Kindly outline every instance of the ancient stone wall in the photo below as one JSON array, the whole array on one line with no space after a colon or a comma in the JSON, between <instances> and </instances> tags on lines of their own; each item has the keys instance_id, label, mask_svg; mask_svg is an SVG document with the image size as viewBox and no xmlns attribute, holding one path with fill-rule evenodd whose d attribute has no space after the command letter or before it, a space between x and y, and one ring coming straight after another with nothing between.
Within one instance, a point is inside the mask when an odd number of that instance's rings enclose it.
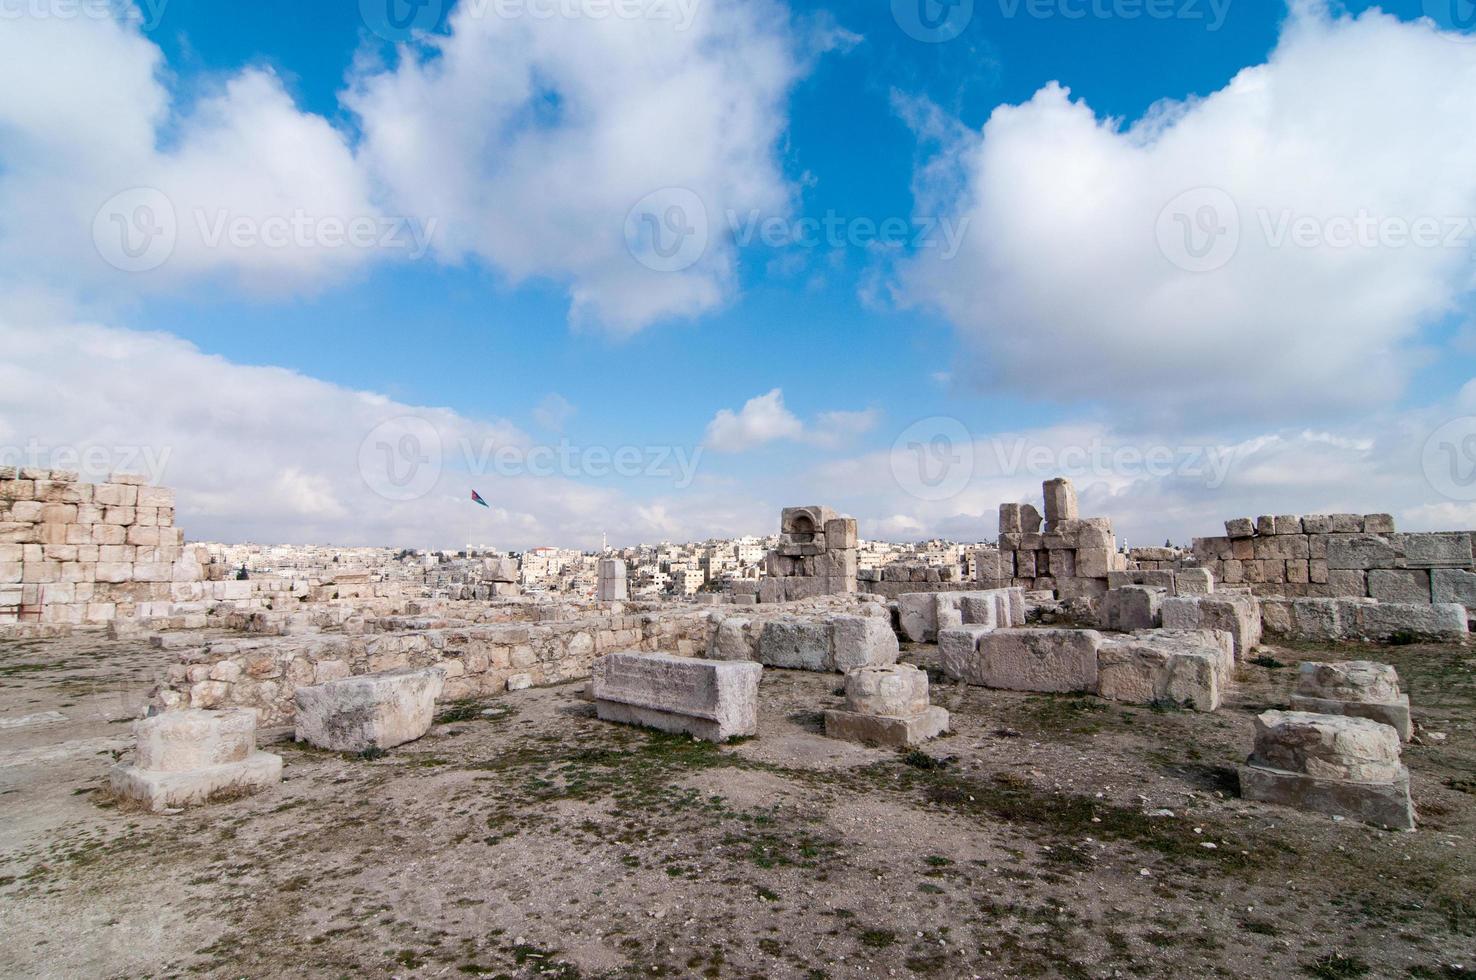
<instances>
[{"instance_id":1,"label":"ancient stone wall","mask_svg":"<svg viewBox=\"0 0 1476 980\"><path fill-rule=\"evenodd\" d=\"M1226 536L1194 539L1193 552L1199 564L1211 570L1218 581L1231 586L1245 585L1256 595L1301 598L1371 598L1390 603L1459 603L1476 610L1476 572L1471 532L1397 533L1391 515L1333 514L1308 516L1266 516L1226 521Z\"/></svg>"},{"instance_id":2,"label":"ancient stone wall","mask_svg":"<svg viewBox=\"0 0 1476 980\"><path fill-rule=\"evenodd\" d=\"M715 625L707 612L648 613L597 616L561 623L428 626L424 621L390 619L366 623L367 629L386 631L331 635L313 634L223 640L182 651L181 662L170 667L154 699L160 709L232 707L256 708L263 723L282 723L292 718L294 689L349 676L406 667L442 666L448 673L441 699L449 700L500 693L510 688L561 682L589 675L594 659L612 651L635 650L699 656L707 651Z\"/></svg>"},{"instance_id":3,"label":"ancient stone wall","mask_svg":"<svg viewBox=\"0 0 1476 980\"><path fill-rule=\"evenodd\" d=\"M177 585L199 583L205 578L199 554L184 547L182 531L174 526L174 491L144 484L143 478L119 474L102 484L80 483L75 473L56 470L0 468L0 623L104 624L116 618L168 615Z\"/></svg>"},{"instance_id":4,"label":"ancient stone wall","mask_svg":"<svg viewBox=\"0 0 1476 980\"><path fill-rule=\"evenodd\" d=\"M1126 557L1119 553L1111 522L1108 518L1080 518L1075 490L1069 480L1059 479L1044 483L1045 520L1032 504L1000 504L998 547L979 551L977 577L980 588L1020 587L1030 591L1054 591L1063 599L1085 598L1099 599L1107 593L1109 573L1127 570Z\"/></svg>"}]
</instances>

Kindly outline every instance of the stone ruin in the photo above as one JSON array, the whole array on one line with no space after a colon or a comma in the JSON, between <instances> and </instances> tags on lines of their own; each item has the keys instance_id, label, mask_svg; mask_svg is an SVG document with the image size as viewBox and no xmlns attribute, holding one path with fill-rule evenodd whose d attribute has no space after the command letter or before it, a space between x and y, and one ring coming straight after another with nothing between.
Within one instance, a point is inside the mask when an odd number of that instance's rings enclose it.
<instances>
[{"instance_id":1,"label":"stone ruin","mask_svg":"<svg viewBox=\"0 0 1476 980\"><path fill-rule=\"evenodd\" d=\"M154 812L190 806L262 790L280 782L283 764L281 757L256 750L257 717L251 710L204 711L186 710L156 715L138 721L134 727L136 742L133 764L115 765L110 774L110 784L116 796L133 801Z\"/></svg>"},{"instance_id":2,"label":"stone ruin","mask_svg":"<svg viewBox=\"0 0 1476 980\"><path fill-rule=\"evenodd\" d=\"M1386 514L1334 514L1306 516L1265 516L1227 520L1223 537L1195 538L1192 555L1224 585L1244 585L1256 596L1294 598L1369 598L1385 603L1408 604L1457 603L1476 611L1476 569L1470 532L1396 533L1394 518Z\"/></svg>"},{"instance_id":3,"label":"stone ruin","mask_svg":"<svg viewBox=\"0 0 1476 980\"><path fill-rule=\"evenodd\" d=\"M979 551L977 578L979 585L989 588L1019 587L1029 591L1052 591L1063 599L1099 599L1107 593L1109 573L1127 571L1126 557L1119 553L1109 518L1080 518L1076 491L1069 480L1055 479L1043 483L1045 518L1033 505L1013 503L1000 504L998 547Z\"/></svg>"},{"instance_id":4,"label":"stone ruin","mask_svg":"<svg viewBox=\"0 0 1476 980\"><path fill-rule=\"evenodd\" d=\"M0 468L0 624L21 622L104 625L117 618L169 616L176 602L195 601L203 595L204 569L195 548L185 548L182 531L174 526L174 491L144 484L143 478L119 473L103 484L80 483L74 471Z\"/></svg>"},{"instance_id":5,"label":"stone ruin","mask_svg":"<svg viewBox=\"0 0 1476 980\"><path fill-rule=\"evenodd\" d=\"M1150 560L1159 567L1136 567L1118 553L1109 521L1079 518L1071 484L1057 480L1045 484L1045 516L1028 505L1003 505L1001 538L985 583L1009 582L997 588L939 582L894 597L857 592L855 522L823 507L787 508L780 545L768 557L773 577L758 585L764 602L747 607L628 602L619 559L601 561L597 602L539 600L505 595L494 604L421 599L383 614L350 605L320 623L289 622L287 635L181 641L182 662L170 670L154 701L160 718L227 717L251 707L254 721L292 723L298 739L335 752L380 751L419 737L430 728L436 703L589 677L598 717L721 741L758 733L757 688L765 667L843 673L846 705L824 713L827 735L875 745L909 747L947 731L948 712L930 704L927 674L900 661L900 639L937 646L942 675L956 682L1002 690L1095 696L1110 701L1215 712L1265 630L1342 637L1337 622L1407 624L1411 604L1378 602L1373 598L1259 597L1243 585L1222 585L1190 555ZM1361 663L1304 665L1290 713L1268 713L1259 721L1256 750L1243 770L1247 798L1289 804L1395 827L1413 825L1398 743L1411 735L1408 704L1390 667ZM216 790L159 792L148 785L216 786L225 771L171 782L140 774L183 763L187 772L241 762L206 747L195 761L162 763L146 749L114 784L154 806L198 802ZM1074 628L1029 626L1062 593L1096 619ZM1338 542L1337 534L1368 538L1366 520L1361 533L1328 531L1328 549L1378 549L1371 543ZM515 562L494 558L485 571L492 581L517 578ZM180 722L182 733L211 745L218 735ZM1405 560L1431 545L1410 543L1398 539ZM1464 639L1464 616L1457 616L1448 636ZM1426 615L1449 616L1440 603L1425 603Z\"/></svg>"},{"instance_id":6,"label":"stone ruin","mask_svg":"<svg viewBox=\"0 0 1476 980\"><path fill-rule=\"evenodd\" d=\"M828 737L890 747L910 747L948 731L949 715L944 708L929 705L929 678L926 672L910 664L858 667L846 673L846 708L827 710L824 714L825 731Z\"/></svg>"},{"instance_id":7,"label":"stone ruin","mask_svg":"<svg viewBox=\"0 0 1476 980\"><path fill-rule=\"evenodd\" d=\"M1267 711L1256 718L1255 750L1239 769L1241 792L1245 799L1284 805L1400 830L1414 829L1414 814L1409 792L1409 772L1401 763L1399 736L1394 727L1364 718L1291 711Z\"/></svg>"},{"instance_id":8,"label":"stone ruin","mask_svg":"<svg viewBox=\"0 0 1476 980\"><path fill-rule=\"evenodd\" d=\"M624 560L613 558L604 558L598 562L597 599L601 602L624 602L629 600L627 569Z\"/></svg>"},{"instance_id":9,"label":"stone ruin","mask_svg":"<svg viewBox=\"0 0 1476 980\"><path fill-rule=\"evenodd\" d=\"M857 524L854 518L839 516L827 506L786 507L782 512L780 543L766 558L766 577L757 584L759 601L763 603L779 603L825 595L857 593L858 588Z\"/></svg>"}]
</instances>

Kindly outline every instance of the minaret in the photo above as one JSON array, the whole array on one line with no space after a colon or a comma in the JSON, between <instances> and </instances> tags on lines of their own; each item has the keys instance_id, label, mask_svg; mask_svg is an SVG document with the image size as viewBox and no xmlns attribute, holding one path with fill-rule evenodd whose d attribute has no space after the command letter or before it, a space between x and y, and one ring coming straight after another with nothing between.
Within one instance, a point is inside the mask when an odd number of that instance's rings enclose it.
<instances>
[{"instance_id":1,"label":"minaret","mask_svg":"<svg viewBox=\"0 0 1476 980\"><path fill-rule=\"evenodd\" d=\"M609 549L608 548L608 540L606 532L602 531L602 553L607 553Z\"/></svg>"}]
</instances>

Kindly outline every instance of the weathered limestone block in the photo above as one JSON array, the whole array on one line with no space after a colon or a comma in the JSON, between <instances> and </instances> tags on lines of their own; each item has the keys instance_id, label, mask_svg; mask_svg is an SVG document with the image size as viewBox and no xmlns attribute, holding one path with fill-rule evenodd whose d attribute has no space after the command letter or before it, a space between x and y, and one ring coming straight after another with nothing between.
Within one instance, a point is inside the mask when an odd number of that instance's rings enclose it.
<instances>
[{"instance_id":1,"label":"weathered limestone block","mask_svg":"<svg viewBox=\"0 0 1476 980\"><path fill-rule=\"evenodd\" d=\"M1298 688L1291 698L1291 708L1297 711L1365 718L1394 727L1402 741L1408 741L1413 735L1408 696L1400 693L1397 671L1390 665L1364 661L1341 663L1322 663L1304 662L1300 668Z\"/></svg>"},{"instance_id":2,"label":"weathered limestone block","mask_svg":"<svg viewBox=\"0 0 1476 980\"><path fill-rule=\"evenodd\" d=\"M1045 519L1049 526L1061 521L1076 520L1079 516L1079 506L1076 491L1070 480L1061 478L1044 481L1043 488Z\"/></svg>"},{"instance_id":3,"label":"weathered limestone block","mask_svg":"<svg viewBox=\"0 0 1476 980\"><path fill-rule=\"evenodd\" d=\"M1247 539L1253 537L1256 531L1255 523L1249 518L1238 518L1225 521L1226 536L1231 539Z\"/></svg>"},{"instance_id":4,"label":"weathered limestone block","mask_svg":"<svg viewBox=\"0 0 1476 980\"><path fill-rule=\"evenodd\" d=\"M1299 712L1269 711L1256 718L1255 750L1240 771L1242 794L1246 799L1280 804L1399 829L1413 829L1414 819L1408 789L1408 772L1400 762L1400 744L1397 732L1387 725L1361 718Z\"/></svg>"},{"instance_id":5,"label":"weathered limestone block","mask_svg":"<svg viewBox=\"0 0 1476 980\"><path fill-rule=\"evenodd\" d=\"M1432 603L1460 603L1469 610L1476 610L1476 573L1457 569L1433 569L1431 573Z\"/></svg>"},{"instance_id":6,"label":"weathered limestone block","mask_svg":"<svg viewBox=\"0 0 1476 980\"><path fill-rule=\"evenodd\" d=\"M1389 569L1398 567L1402 558L1390 538L1375 535L1334 533L1327 536L1327 559L1329 570L1365 571L1371 569Z\"/></svg>"},{"instance_id":7,"label":"weathered limestone block","mask_svg":"<svg viewBox=\"0 0 1476 980\"><path fill-rule=\"evenodd\" d=\"M895 747L914 745L947 731L949 718L946 709L929 706L927 673L911 665L894 665L882 667L865 667L850 671L846 679L846 710L826 710L825 715L826 732L829 737Z\"/></svg>"},{"instance_id":8,"label":"weathered limestone block","mask_svg":"<svg viewBox=\"0 0 1476 980\"><path fill-rule=\"evenodd\" d=\"M900 654L899 642L889 623L881 618L841 615L830 620L832 646L831 669L847 673L855 668L874 667L895 664Z\"/></svg>"},{"instance_id":9,"label":"weathered limestone block","mask_svg":"<svg viewBox=\"0 0 1476 980\"><path fill-rule=\"evenodd\" d=\"M282 758L256 750L256 714L250 710L221 711L183 710L154 715L136 723L137 748L133 765L117 765L110 771L110 784L117 795L139 802L152 811L189 806L249 793L273 786L281 780Z\"/></svg>"},{"instance_id":10,"label":"weathered limestone block","mask_svg":"<svg viewBox=\"0 0 1476 980\"><path fill-rule=\"evenodd\" d=\"M1101 609L1103 627L1109 630L1123 632L1150 629L1162 626L1162 603L1167 594L1164 589L1144 586L1128 586L1107 591Z\"/></svg>"},{"instance_id":11,"label":"weathered limestone block","mask_svg":"<svg viewBox=\"0 0 1476 980\"><path fill-rule=\"evenodd\" d=\"M1098 648L1098 693L1103 699L1140 704L1169 703L1191 707L1197 711L1212 712L1220 706L1224 688L1233 672L1233 657L1226 645L1212 633L1145 631L1128 638L1106 637Z\"/></svg>"},{"instance_id":12,"label":"weathered limestone block","mask_svg":"<svg viewBox=\"0 0 1476 980\"><path fill-rule=\"evenodd\" d=\"M757 658L760 663L772 667L818 671L833 670L833 660L830 631L825 622L781 619L765 623L760 634L757 647Z\"/></svg>"},{"instance_id":13,"label":"weathered limestone block","mask_svg":"<svg viewBox=\"0 0 1476 980\"><path fill-rule=\"evenodd\" d=\"M826 545L829 550L838 550L855 549L858 545L858 536L857 521L850 517L839 517L828 520L824 526Z\"/></svg>"},{"instance_id":14,"label":"weathered limestone block","mask_svg":"<svg viewBox=\"0 0 1476 980\"><path fill-rule=\"evenodd\" d=\"M1225 593L1209 596L1180 596L1165 599L1162 606L1163 627L1168 629L1191 630L1222 630L1230 633L1234 639L1236 660L1244 660L1262 640L1262 624L1259 604L1255 596Z\"/></svg>"},{"instance_id":15,"label":"weathered limestone block","mask_svg":"<svg viewBox=\"0 0 1476 980\"><path fill-rule=\"evenodd\" d=\"M1434 533L1415 533L1392 535L1390 540L1395 541L1402 552L1404 565L1410 568L1470 568L1473 563L1471 534L1464 532L1438 532Z\"/></svg>"},{"instance_id":16,"label":"weathered limestone block","mask_svg":"<svg viewBox=\"0 0 1476 980\"><path fill-rule=\"evenodd\" d=\"M1207 568L1186 568L1177 570L1174 574L1174 591L1176 595L1210 595L1214 593L1214 579L1212 573Z\"/></svg>"},{"instance_id":17,"label":"weathered limestone block","mask_svg":"<svg viewBox=\"0 0 1476 980\"><path fill-rule=\"evenodd\" d=\"M722 620L714 631L708 651L708 659L724 661L757 661L757 637L751 620L738 617L729 617Z\"/></svg>"},{"instance_id":18,"label":"weathered limestone block","mask_svg":"<svg viewBox=\"0 0 1476 980\"><path fill-rule=\"evenodd\" d=\"M916 643L933 642L937 635L937 602L935 593L905 593L897 597L900 623L902 634L908 641Z\"/></svg>"},{"instance_id":19,"label":"weathered limestone block","mask_svg":"<svg viewBox=\"0 0 1476 980\"><path fill-rule=\"evenodd\" d=\"M597 599L603 602L623 602L629 599L626 563L621 559L608 558L600 560L598 564Z\"/></svg>"},{"instance_id":20,"label":"weathered limestone block","mask_svg":"<svg viewBox=\"0 0 1476 980\"><path fill-rule=\"evenodd\" d=\"M714 743L757 733L757 694L763 666L756 663L710 661L659 654L623 652L610 654L596 661L593 673L593 691L597 714L601 719L686 734Z\"/></svg>"},{"instance_id":21,"label":"weathered limestone block","mask_svg":"<svg viewBox=\"0 0 1476 980\"><path fill-rule=\"evenodd\" d=\"M1012 690L1052 693L1095 692L1097 685L1097 649L1104 637L1095 630L1009 628L980 633L972 653L956 630L950 634L950 644L945 651L940 643L942 669L949 678L976 685Z\"/></svg>"},{"instance_id":22,"label":"weathered limestone block","mask_svg":"<svg viewBox=\"0 0 1476 980\"><path fill-rule=\"evenodd\" d=\"M1368 572L1368 590L1371 597L1381 602L1412 603L1427 603L1431 601L1431 572L1423 569L1373 569Z\"/></svg>"},{"instance_id":23,"label":"weathered limestone block","mask_svg":"<svg viewBox=\"0 0 1476 980\"><path fill-rule=\"evenodd\" d=\"M371 749L384 750L422 737L433 723L435 699L440 696L446 673L441 667L425 668L404 668L350 677L320 685L299 687L295 691L295 737L316 747L338 752L361 752Z\"/></svg>"},{"instance_id":24,"label":"weathered limestone block","mask_svg":"<svg viewBox=\"0 0 1476 980\"><path fill-rule=\"evenodd\" d=\"M1419 639L1437 642L1462 642L1468 636L1468 617L1466 607L1456 604L1420 604L1370 603L1355 605L1356 614L1351 633L1358 638L1374 642L1386 642L1397 639Z\"/></svg>"}]
</instances>

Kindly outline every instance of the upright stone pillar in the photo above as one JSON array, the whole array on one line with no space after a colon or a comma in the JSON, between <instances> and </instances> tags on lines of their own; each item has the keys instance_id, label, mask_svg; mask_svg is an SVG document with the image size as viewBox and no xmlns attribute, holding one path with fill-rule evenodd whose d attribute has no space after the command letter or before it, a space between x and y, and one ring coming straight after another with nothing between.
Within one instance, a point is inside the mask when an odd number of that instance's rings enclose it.
<instances>
[{"instance_id":1,"label":"upright stone pillar","mask_svg":"<svg viewBox=\"0 0 1476 980\"><path fill-rule=\"evenodd\" d=\"M612 558L600 559L598 566L598 584L597 599L602 602L625 602L629 596L628 589L627 568L624 560Z\"/></svg>"}]
</instances>

